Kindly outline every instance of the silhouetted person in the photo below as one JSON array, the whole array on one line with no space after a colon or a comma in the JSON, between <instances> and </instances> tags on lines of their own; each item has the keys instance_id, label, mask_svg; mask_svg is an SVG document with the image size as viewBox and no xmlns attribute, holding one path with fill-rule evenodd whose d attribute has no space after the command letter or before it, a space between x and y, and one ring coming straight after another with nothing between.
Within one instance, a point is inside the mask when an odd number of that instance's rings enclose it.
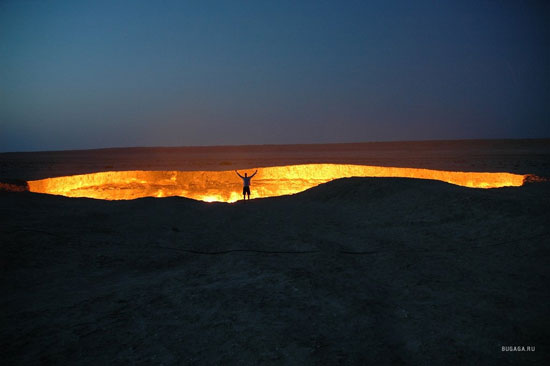
<instances>
[{"instance_id":1,"label":"silhouetted person","mask_svg":"<svg viewBox=\"0 0 550 366\"><path fill-rule=\"evenodd\" d=\"M244 176L244 177L239 174L237 170L235 170L236 174L243 180L243 200L246 200L246 195L248 195L248 199L250 199L250 182L252 178L256 175L257 171L257 170L249 177L248 177L246 172Z\"/></svg>"}]
</instances>

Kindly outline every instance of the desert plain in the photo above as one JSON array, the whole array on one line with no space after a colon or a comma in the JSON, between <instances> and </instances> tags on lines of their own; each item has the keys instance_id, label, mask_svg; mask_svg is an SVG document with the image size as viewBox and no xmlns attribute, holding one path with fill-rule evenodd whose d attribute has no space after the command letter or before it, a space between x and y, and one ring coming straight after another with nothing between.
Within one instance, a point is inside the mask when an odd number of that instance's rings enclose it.
<instances>
[{"instance_id":1,"label":"desert plain","mask_svg":"<svg viewBox=\"0 0 550 366\"><path fill-rule=\"evenodd\" d=\"M335 163L480 172L504 172L535 175L543 179L518 187L471 189L437 181L399 178L349 178L332 181L297 194L232 203L209 203L178 197L110 201L0 190L1 291L0 310L2 364L156 365L187 364L318 364L322 365L379 364L467 364L500 365L537 364L548 358L549 335L550 181L550 139L401 142L348 144L162 148L136 148L0 154L0 182L18 182L93 172L135 170L241 170L294 164ZM518 352L501 350L510 346L536 347L536 351Z\"/></svg>"}]
</instances>

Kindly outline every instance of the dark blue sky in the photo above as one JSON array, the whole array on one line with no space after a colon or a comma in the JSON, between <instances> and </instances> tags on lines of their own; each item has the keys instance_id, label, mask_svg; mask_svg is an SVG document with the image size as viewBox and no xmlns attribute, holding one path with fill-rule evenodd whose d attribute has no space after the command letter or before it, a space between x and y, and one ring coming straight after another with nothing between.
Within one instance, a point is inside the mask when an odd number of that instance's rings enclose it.
<instances>
[{"instance_id":1,"label":"dark blue sky","mask_svg":"<svg viewBox=\"0 0 550 366\"><path fill-rule=\"evenodd\" d=\"M309 143L436 139L550 137L550 8L546 2L526 1L222 1L21 1L0 1L0 151L77 149L105 147Z\"/></svg>"}]
</instances>

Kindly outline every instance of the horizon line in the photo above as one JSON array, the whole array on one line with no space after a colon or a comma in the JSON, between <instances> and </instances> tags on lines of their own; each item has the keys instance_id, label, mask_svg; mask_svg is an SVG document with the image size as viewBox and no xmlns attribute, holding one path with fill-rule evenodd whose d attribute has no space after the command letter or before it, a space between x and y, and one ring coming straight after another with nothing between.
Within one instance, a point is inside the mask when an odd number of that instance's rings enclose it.
<instances>
[{"instance_id":1,"label":"horizon line","mask_svg":"<svg viewBox=\"0 0 550 366\"><path fill-rule=\"evenodd\" d=\"M0 154L35 153L71 152L82 151L118 150L129 149L165 149L208 148L249 147L262 147L285 146L299 146L330 145L349 145L372 144L407 143L443 142L464 142L468 141L472 142L481 141L509 141L532 140L550 140L550 137L527 137L523 138L468 138L446 139L433 139L411 140L393 140L371 141L347 142L308 143L284 143L278 144L274 143L258 144L238 144L216 145L168 145L138 146L117 146L79 149L65 149L43 150L7 151L0 151Z\"/></svg>"}]
</instances>

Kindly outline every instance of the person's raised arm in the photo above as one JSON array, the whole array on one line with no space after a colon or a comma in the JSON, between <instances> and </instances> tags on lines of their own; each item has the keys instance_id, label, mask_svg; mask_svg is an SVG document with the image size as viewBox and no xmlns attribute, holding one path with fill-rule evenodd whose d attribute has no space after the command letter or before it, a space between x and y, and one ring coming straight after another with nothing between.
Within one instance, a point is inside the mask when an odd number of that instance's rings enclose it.
<instances>
[{"instance_id":1,"label":"person's raised arm","mask_svg":"<svg viewBox=\"0 0 550 366\"><path fill-rule=\"evenodd\" d=\"M240 175L237 170L235 170L236 174L241 178L242 178L244 177Z\"/></svg>"},{"instance_id":2,"label":"person's raised arm","mask_svg":"<svg viewBox=\"0 0 550 366\"><path fill-rule=\"evenodd\" d=\"M251 178L255 176L257 174L258 170L257 170L249 177Z\"/></svg>"}]
</instances>

